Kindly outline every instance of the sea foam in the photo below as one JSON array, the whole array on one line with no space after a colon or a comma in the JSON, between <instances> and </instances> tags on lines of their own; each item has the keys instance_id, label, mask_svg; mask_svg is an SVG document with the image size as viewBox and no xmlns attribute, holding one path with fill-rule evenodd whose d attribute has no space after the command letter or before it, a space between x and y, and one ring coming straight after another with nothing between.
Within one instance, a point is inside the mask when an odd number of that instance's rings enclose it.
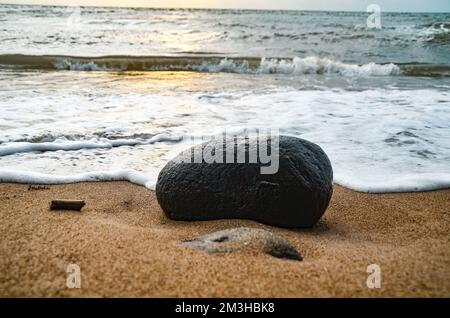
<instances>
[{"instance_id":1,"label":"sea foam","mask_svg":"<svg viewBox=\"0 0 450 318\"><path fill-rule=\"evenodd\" d=\"M310 57L302 58L296 57L292 60L274 59L262 59L261 64L257 72L262 74L271 73L294 74L338 74L344 76L379 76L400 75L402 70L396 65L391 63L382 65L381 64L371 63L361 65L345 63L326 58Z\"/></svg>"},{"instance_id":2,"label":"sea foam","mask_svg":"<svg viewBox=\"0 0 450 318\"><path fill-rule=\"evenodd\" d=\"M0 90L1 127L0 144L0 166L3 171L29 171L63 177L48 178L54 182L65 181L102 180L102 176L92 177L89 171L138 171L150 181L155 181L158 173L169 159L189 146L183 138L193 136L207 136L225 131L258 128L276 128L282 133L310 140L323 148L332 162L336 182L358 191L373 192L387 192L422 191L449 187L450 122L448 80L438 79L372 78L351 82L351 89L339 88L343 80L332 81L339 86L312 88L318 78L301 78L298 85L293 85L290 76L274 76L276 82L265 76L240 76L224 73L205 76L183 74L180 82L161 81L159 75L139 74L127 76L98 73L52 72L33 72L32 75L14 77L4 83L12 89ZM381 81L389 85L372 85ZM109 172L104 179L112 180ZM197 81L193 86L191 76ZM9 177L10 181L21 179Z\"/></svg>"},{"instance_id":3,"label":"sea foam","mask_svg":"<svg viewBox=\"0 0 450 318\"><path fill-rule=\"evenodd\" d=\"M0 156L5 156L20 153L54 151L71 151L85 149L97 149L105 148L107 149L115 147L127 146L146 145L164 141L173 142L177 142L181 140L182 136L174 136L163 133L164 134L159 134L149 139L112 139L112 140L105 138L85 140L68 140L64 138L59 138L52 142L43 142L39 143L25 142L16 142L16 143L0 145Z\"/></svg>"},{"instance_id":4,"label":"sea foam","mask_svg":"<svg viewBox=\"0 0 450 318\"><path fill-rule=\"evenodd\" d=\"M142 173L134 170L97 171L71 175L53 175L26 171L4 170L0 170L0 182L5 182L27 184L67 184L84 182L117 181L126 181L154 190L156 182L151 180Z\"/></svg>"},{"instance_id":5,"label":"sea foam","mask_svg":"<svg viewBox=\"0 0 450 318\"><path fill-rule=\"evenodd\" d=\"M430 191L448 188L450 188L450 173L426 173L411 175L395 176L387 180L385 176L380 176L377 178L373 175L366 179L340 173L334 176L334 182L340 185L359 192L374 193L392 193L411 192Z\"/></svg>"},{"instance_id":6,"label":"sea foam","mask_svg":"<svg viewBox=\"0 0 450 318\"><path fill-rule=\"evenodd\" d=\"M70 175L56 175L32 172L28 171L8 170L0 170L0 183L39 184L51 185L87 182L126 181L134 184L146 187L151 190L155 190L157 180L151 179L143 173L132 169L127 170L96 171ZM427 173L420 175L407 175L400 177L393 178L386 182L385 178L377 180L364 180L352 177L342 174L335 175L334 182L340 185L359 192L374 193L389 193L412 192L429 191L442 189L450 187L450 173Z\"/></svg>"}]
</instances>

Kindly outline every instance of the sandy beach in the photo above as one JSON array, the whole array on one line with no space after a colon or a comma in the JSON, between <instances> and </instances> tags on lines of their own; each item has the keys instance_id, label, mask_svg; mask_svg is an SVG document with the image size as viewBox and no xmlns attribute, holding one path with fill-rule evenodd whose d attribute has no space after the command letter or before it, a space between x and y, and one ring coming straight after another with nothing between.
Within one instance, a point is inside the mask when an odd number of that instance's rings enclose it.
<instances>
[{"instance_id":1,"label":"sandy beach","mask_svg":"<svg viewBox=\"0 0 450 318\"><path fill-rule=\"evenodd\" d=\"M30 296L111 297L268 297L349 296L354 297L391 296L450 297L450 255L449 251L450 215L450 190L419 193L385 194L376 195L360 193L336 186L330 206L315 228L308 230L290 230L272 227L245 220L226 220L202 222L175 222L166 218L158 204L154 192L127 182L103 182L39 187L15 184L0 184L1 219L0 262L0 297ZM296 247L303 257L301 262L276 258L252 249L234 253L213 255L185 247L180 244L183 240L216 231L240 226L264 228L286 239ZM87 203L81 212L49 211L50 200L57 199L83 199ZM366 271L368 264L378 264L381 269L382 285L380 289L370 289L365 285L368 275ZM81 289L69 289L66 285L68 264L79 264L81 271Z\"/></svg>"}]
</instances>

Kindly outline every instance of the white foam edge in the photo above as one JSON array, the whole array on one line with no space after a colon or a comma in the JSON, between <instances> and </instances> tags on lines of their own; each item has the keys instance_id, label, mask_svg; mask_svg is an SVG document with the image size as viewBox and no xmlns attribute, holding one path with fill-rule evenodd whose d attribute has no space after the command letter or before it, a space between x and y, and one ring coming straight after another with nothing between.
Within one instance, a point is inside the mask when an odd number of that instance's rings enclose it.
<instances>
[{"instance_id":1,"label":"white foam edge","mask_svg":"<svg viewBox=\"0 0 450 318\"><path fill-rule=\"evenodd\" d=\"M150 179L142 173L135 170L123 170L101 171L95 171L72 175L55 175L33 172L28 171L6 170L0 170L0 183L38 184L52 185L61 184L69 184L85 182L95 182L118 181L127 181L134 184L146 187L151 190L155 190L156 182Z\"/></svg>"},{"instance_id":2,"label":"white foam edge","mask_svg":"<svg viewBox=\"0 0 450 318\"><path fill-rule=\"evenodd\" d=\"M146 145L164 141L177 142L181 141L182 136L174 136L164 133L156 135L151 138L146 140L136 139L119 139L111 140L104 138L99 139L81 140L74 141L68 140L56 140L52 142L33 143L27 142L19 142L0 145L0 156L12 155L18 153L53 151L72 151L84 149L109 148L124 146Z\"/></svg>"},{"instance_id":3,"label":"white foam edge","mask_svg":"<svg viewBox=\"0 0 450 318\"><path fill-rule=\"evenodd\" d=\"M401 176L380 176L379 180L364 180L360 178L343 174L335 173L334 180L335 183L352 190L359 192L379 194L384 193L395 193L418 192L432 191L450 188L450 173L428 173L408 174Z\"/></svg>"},{"instance_id":4,"label":"white foam edge","mask_svg":"<svg viewBox=\"0 0 450 318\"><path fill-rule=\"evenodd\" d=\"M96 171L72 175L54 175L27 171L5 170L0 170L0 183L39 184L53 185L60 184L70 184L84 182L127 181L131 183L146 187L151 190L155 190L156 184L156 180L152 180L142 173L135 170L126 170ZM334 182L342 186L358 192L373 193L390 193L419 192L430 191L450 188L450 173L439 174L435 173L426 173L415 175L408 175L386 179L383 181L373 181L351 180L348 176L336 174Z\"/></svg>"}]
</instances>

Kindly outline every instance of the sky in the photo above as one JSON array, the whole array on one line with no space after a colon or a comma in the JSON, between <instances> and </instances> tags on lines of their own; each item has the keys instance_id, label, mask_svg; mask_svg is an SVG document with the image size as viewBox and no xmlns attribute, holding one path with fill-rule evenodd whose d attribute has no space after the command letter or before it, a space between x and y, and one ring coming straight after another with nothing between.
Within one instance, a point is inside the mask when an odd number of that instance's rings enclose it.
<instances>
[{"instance_id":1,"label":"sky","mask_svg":"<svg viewBox=\"0 0 450 318\"><path fill-rule=\"evenodd\" d=\"M1 3L35 4L58 5L84 5L107 6L146 7L172 7L195 8L234 8L257 9L276 9L299 10L331 10L354 11L366 11L367 6L372 3L378 4L382 11L421 12L450 12L450 0L326 0L322 1L318 0L131 0L127 1L123 0L26 0L0 0Z\"/></svg>"}]
</instances>

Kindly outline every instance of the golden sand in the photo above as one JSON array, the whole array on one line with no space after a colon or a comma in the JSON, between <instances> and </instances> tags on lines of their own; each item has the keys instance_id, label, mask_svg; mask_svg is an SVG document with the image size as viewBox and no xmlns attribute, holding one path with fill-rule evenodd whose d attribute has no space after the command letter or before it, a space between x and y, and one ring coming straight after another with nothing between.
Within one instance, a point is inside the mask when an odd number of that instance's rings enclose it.
<instances>
[{"instance_id":1,"label":"golden sand","mask_svg":"<svg viewBox=\"0 0 450 318\"><path fill-rule=\"evenodd\" d=\"M178 222L167 219L158 205L154 192L126 182L105 182L50 186L38 188L14 184L0 184L0 296L67 296L222 297L382 296L450 296L450 190L416 193L374 195L359 193L337 186L329 208L315 228L308 230L292 230L276 228L245 220L227 220L200 222ZM302 262L279 259L251 249L225 254L209 254L180 245L180 241L219 230L240 226L264 228L290 241L304 257ZM86 205L81 212L49 211L51 199L85 199ZM381 269L381 289L369 289L366 284L368 264L378 264ZM66 286L68 264L79 264L81 271L81 289L71 289Z\"/></svg>"}]
</instances>

